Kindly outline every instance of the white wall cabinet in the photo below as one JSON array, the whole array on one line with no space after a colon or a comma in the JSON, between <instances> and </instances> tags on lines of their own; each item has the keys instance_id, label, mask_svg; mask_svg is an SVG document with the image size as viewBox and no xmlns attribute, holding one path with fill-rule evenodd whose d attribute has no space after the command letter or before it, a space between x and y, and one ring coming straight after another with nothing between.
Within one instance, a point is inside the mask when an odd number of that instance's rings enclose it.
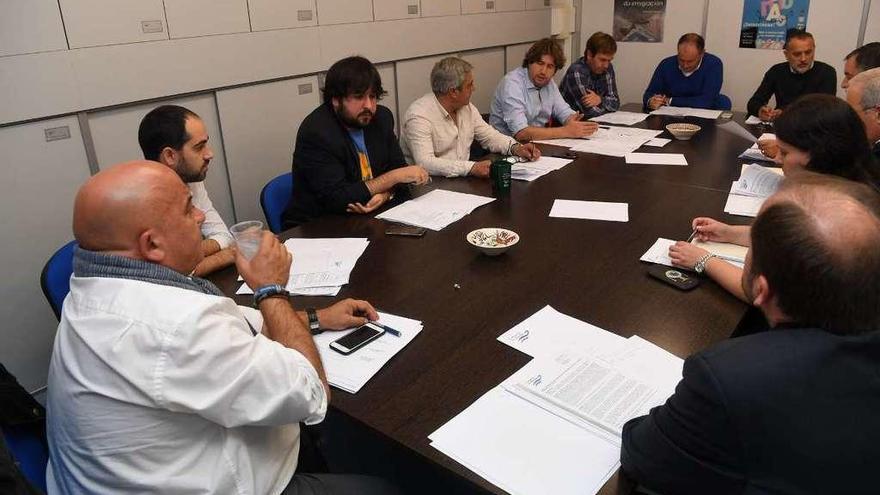
<instances>
[{"instance_id":1,"label":"white wall cabinet","mask_svg":"<svg viewBox=\"0 0 880 495\"><path fill-rule=\"evenodd\" d=\"M250 32L250 27L247 0L164 0L169 34L170 39L246 32Z\"/></svg>"},{"instance_id":2,"label":"white wall cabinet","mask_svg":"<svg viewBox=\"0 0 880 495\"><path fill-rule=\"evenodd\" d=\"M461 4L460 0L421 0L421 13L422 17L444 16L457 15L461 15Z\"/></svg>"},{"instance_id":3,"label":"white wall cabinet","mask_svg":"<svg viewBox=\"0 0 880 495\"><path fill-rule=\"evenodd\" d=\"M0 57L13 55L42 52L56 50L64 50L68 48L57 0L4 0L0 5Z\"/></svg>"},{"instance_id":4,"label":"white wall cabinet","mask_svg":"<svg viewBox=\"0 0 880 495\"><path fill-rule=\"evenodd\" d=\"M164 8L162 0L59 0L70 49L94 46L169 39Z\"/></svg>"},{"instance_id":5,"label":"white wall cabinet","mask_svg":"<svg viewBox=\"0 0 880 495\"><path fill-rule=\"evenodd\" d=\"M375 21L414 18L418 18L421 14L421 8L419 0L374 0L373 5Z\"/></svg>"},{"instance_id":6,"label":"white wall cabinet","mask_svg":"<svg viewBox=\"0 0 880 495\"><path fill-rule=\"evenodd\" d=\"M461 8L462 14L469 14L490 13L495 12L497 0L461 0Z\"/></svg>"},{"instance_id":7,"label":"white wall cabinet","mask_svg":"<svg viewBox=\"0 0 880 495\"><path fill-rule=\"evenodd\" d=\"M526 0L526 9L530 10L534 10L551 9L551 0ZM591 5L595 3L590 1Z\"/></svg>"},{"instance_id":8,"label":"white wall cabinet","mask_svg":"<svg viewBox=\"0 0 880 495\"><path fill-rule=\"evenodd\" d=\"M318 21L315 0L248 0L248 6L250 14L251 27L253 31L260 31L289 28L297 28L317 25Z\"/></svg>"},{"instance_id":9,"label":"white wall cabinet","mask_svg":"<svg viewBox=\"0 0 880 495\"><path fill-rule=\"evenodd\" d=\"M466 52L461 54L462 58L474 65L475 90L470 101L479 109L480 113L489 113L495 90L505 71L503 47L494 49Z\"/></svg>"},{"instance_id":10,"label":"white wall cabinet","mask_svg":"<svg viewBox=\"0 0 880 495\"><path fill-rule=\"evenodd\" d=\"M495 0L495 12L520 11L525 10L525 0Z\"/></svg>"},{"instance_id":11,"label":"white wall cabinet","mask_svg":"<svg viewBox=\"0 0 880 495\"><path fill-rule=\"evenodd\" d=\"M356 23L373 21L373 4L372 0L317 0L318 21L319 25L326 25Z\"/></svg>"},{"instance_id":12,"label":"white wall cabinet","mask_svg":"<svg viewBox=\"0 0 880 495\"><path fill-rule=\"evenodd\" d=\"M407 109L416 100L425 94L431 91L430 78L430 72L434 65L441 59L454 54L445 54L436 56L403 61L396 63L397 81L398 103L401 119L405 117Z\"/></svg>"},{"instance_id":13,"label":"white wall cabinet","mask_svg":"<svg viewBox=\"0 0 880 495\"><path fill-rule=\"evenodd\" d=\"M259 202L260 191L267 182L278 175L291 171L293 149L297 131L303 119L318 106L320 99L317 77L311 76L221 91L216 94L220 118L223 123L223 142L225 147L232 193L237 216L240 221L264 218Z\"/></svg>"},{"instance_id":14,"label":"white wall cabinet","mask_svg":"<svg viewBox=\"0 0 880 495\"><path fill-rule=\"evenodd\" d=\"M45 385L52 346L58 323L41 291L39 277L44 264L55 251L73 238L71 227L73 201L79 186L87 180L90 174L79 126L76 117L66 117L0 128L0 147L7 158L0 170L0 209L5 212L0 218L3 241L0 245L0 256L4 261L4 272L0 285L0 296L3 300L0 310L0 318L3 322L2 341L0 345L0 360L19 380L25 388L32 391ZM47 131L50 136L60 139L47 141Z\"/></svg>"}]
</instances>

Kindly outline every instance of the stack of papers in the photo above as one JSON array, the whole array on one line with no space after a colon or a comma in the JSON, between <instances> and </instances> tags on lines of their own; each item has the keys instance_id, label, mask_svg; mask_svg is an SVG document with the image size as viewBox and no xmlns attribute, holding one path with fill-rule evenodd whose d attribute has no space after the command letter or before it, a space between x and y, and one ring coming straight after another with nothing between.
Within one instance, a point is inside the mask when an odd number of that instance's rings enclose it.
<instances>
[{"instance_id":1,"label":"stack of papers","mask_svg":"<svg viewBox=\"0 0 880 495\"><path fill-rule=\"evenodd\" d=\"M688 164L684 154L664 153L627 153L624 158L627 164L647 164L664 165L687 166Z\"/></svg>"},{"instance_id":2,"label":"stack of papers","mask_svg":"<svg viewBox=\"0 0 880 495\"><path fill-rule=\"evenodd\" d=\"M775 140L776 138L775 134L769 133L763 133L752 146L744 151L738 158L749 160L756 160L773 162L775 160L766 156L761 152L757 143L758 141Z\"/></svg>"},{"instance_id":3,"label":"stack of papers","mask_svg":"<svg viewBox=\"0 0 880 495\"><path fill-rule=\"evenodd\" d=\"M746 254L749 249L746 247L727 243L705 242L701 242L694 239L692 243L698 247L705 249L722 259L738 267L743 268ZM652 246L644 253L640 259L642 261L682 269L682 268L674 265L668 255L669 249L676 241L664 238L658 238Z\"/></svg>"},{"instance_id":4,"label":"stack of papers","mask_svg":"<svg viewBox=\"0 0 880 495\"><path fill-rule=\"evenodd\" d=\"M429 436L432 446L511 494L595 494L619 467L620 447L619 424L662 403L672 393L681 376L683 361L639 337L624 338L563 314L548 305L497 339L536 358ZM591 408L600 395L608 400L601 408ZM600 418L596 424L589 418Z\"/></svg>"},{"instance_id":5,"label":"stack of papers","mask_svg":"<svg viewBox=\"0 0 880 495\"><path fill-rule=\"evenodd\" d=\"M747 164L742 167L741 175L738 181L733 182L724 210L727 213L735 215L755 217L764 201L778 189L779 185L783 179L782 170L778 168L770 168L755 164Z\"/></svg>"},{"instance_id":6,"label":"stack of papers","mask_svg":"<svg viewBox=\"0 0 880 495\"><path fill-rule=\"evenodd\" d=\"M583 139L562 139L540 140L534 142L567 147L575 151L598 154L607 156L622 157L634 151L663 132L662 130L655 130L614 126L602 126L592 135Z\"/></svg>"},{"instance_id":7,"label":"stack of papers","mask_svg":"<svg viewBox=\"0 0 880 495\"><path fill-rule=\"evenodd\" d=\"M716 119L721 115L722 111L718 110L713 110L684 107L675 107L667 105L659 108L651 112L651 115L661 115L681 117L689 116L707 119Z\"/></svg>"},{"instance_id":8,"label":"stack of papers","mask_svg":"<svg viewBox=\"0 0 880 495\"><path fill-rule=\"evenodd\" d=\"M568 218L628 222L628 203L603 202L570 200L562 200L556 199L552 207L549 216L556 218Z\"/></svg>"},{"instance_id":9,"label":"stack of papers","mask_svg":"<svg viewBox=\"0 0 880 495\"><path fill-rule=\"evenodd\" d=\"M630 126L644 121L648 116L649 114L623 111L615 111L617 112L608 113L589 119L590 121L601 122L612 124Z\"/></svg>"},{"instance_id":10,"label":"stack of papers","mask_svg":"<svg viewBox=\"0 0 880 495\"><path fill-rule=\"evenodd\" d=\"M337 238L297 239L286 240L284 245L293 256L288 283L286 289L294 295L319 296L324 295L335 296L340 291L341 287L349 282L350 273L370 242L365 238ZM253 289L243 283L236 294L253 294Z\"/></svg>"},{"instance_id":11,"label":"stack of papers","mask_svg":"<svg viewBox=\"0 0 880 495\"><path fill-rule=\"evenodd\" d=\"M537 160L532 162L520 162L512 164L511 178L517 180L532 181L555 170L558 170L572 162L572 160L568 159L553 157L542 157Z\"/></svg>"},{"instance_id":12,"label":"stack of papers","mask_svg":"<svg viewBox=\"0 0 880 495\"><path fill-rule=\"evenodd\" d=\"M390 209L376 216L376 218L426 228L437 231L462 218L480 206L493 202L494 198L437 189Z\"/></svg>"},{"instance_id":13,"label":"stack of papers","mask_svg":"<svg viewBox=\"0 0 880 495\"><path fill-rule=\"evenodd\" d=\"M331 349L329 344L355 330L354 328L340 332L331 331L319 334L314 337L328 381L331 385L351 393L356 393L395 355L414 339L423 329L423 322L380 312L378 322L401 332L399 337L386 333L350 355L344 355Z\"/></svg>"}]
</instances>

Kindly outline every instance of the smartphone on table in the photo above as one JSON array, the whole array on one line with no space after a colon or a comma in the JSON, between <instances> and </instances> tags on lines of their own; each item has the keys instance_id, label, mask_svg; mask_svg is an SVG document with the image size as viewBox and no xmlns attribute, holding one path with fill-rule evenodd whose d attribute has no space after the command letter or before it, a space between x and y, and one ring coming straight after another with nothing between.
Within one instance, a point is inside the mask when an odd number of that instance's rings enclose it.
<instances>
[{"instance_id":1,"label":"smartphone on table","mask_svg":"<svg viewBox=\"0 0 880 495\"><path fill-rule=\"evenodd\" d=\"M386 235L406 236L413 237L420 237L424 235L427 229L420 227L406 225L400 224L393 224L388 227L385 232Z\"/></svg>"},{"instance_id":2,"label":"smartphone on table","mask_svg":"<svg viewBox=\"0 0 880 495\"><path fill-rule=\"evenodd\" d=\"M344 355L350 354L363 347L384 334L385 330L371 323L367 323L348 334L330 343L330 348Z\"/></svg>"}]
</instances>

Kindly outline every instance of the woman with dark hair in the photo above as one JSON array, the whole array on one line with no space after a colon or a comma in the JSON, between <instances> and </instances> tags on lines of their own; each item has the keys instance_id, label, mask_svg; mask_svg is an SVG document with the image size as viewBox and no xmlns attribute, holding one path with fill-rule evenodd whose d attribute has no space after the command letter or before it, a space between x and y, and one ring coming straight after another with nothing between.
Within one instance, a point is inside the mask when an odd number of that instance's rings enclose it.
<instances>
[{"instance_id":1,"label":"woman with dark hair","mask_svg":"<svg viewBox=\"0 0 880 495\"><path fill-rule=\"evenodd\" d=\"M773 160L782 167L784 175L791 176L804 170L838 176L866 184L880 192L880 168L873 158L862 120L849 104L835 96L820 94L809 94L796 99L774 122L778 148ZM669 256L674 264L690 269L701 263L703 272L727 290L749 304L741 284L742 269L712 255L707 251L687 242L680 241L670 247ZM740 225L729 225L708 217L698 217L692 221L697 240L731 243L750 247L750 226Z\"/></svg>"}]
</instances>

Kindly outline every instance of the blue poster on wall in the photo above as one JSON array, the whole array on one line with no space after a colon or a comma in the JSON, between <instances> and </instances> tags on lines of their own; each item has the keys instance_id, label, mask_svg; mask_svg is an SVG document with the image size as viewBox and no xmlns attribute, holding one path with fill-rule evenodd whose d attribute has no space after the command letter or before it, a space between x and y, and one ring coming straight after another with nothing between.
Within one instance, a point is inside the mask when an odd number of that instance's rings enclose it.
<instances>
[{"instance_id":1,"label":"blue poster on wall","mask_svg":"<svg viewBox=\"0 0 880 495\"><path fill-rule=\"evenodd\" d=\"M810 0L745 0L744 3L739 48L782 49L785 41L786 32L790 29L806 29Z\"/></svg>"}]
</instances>

